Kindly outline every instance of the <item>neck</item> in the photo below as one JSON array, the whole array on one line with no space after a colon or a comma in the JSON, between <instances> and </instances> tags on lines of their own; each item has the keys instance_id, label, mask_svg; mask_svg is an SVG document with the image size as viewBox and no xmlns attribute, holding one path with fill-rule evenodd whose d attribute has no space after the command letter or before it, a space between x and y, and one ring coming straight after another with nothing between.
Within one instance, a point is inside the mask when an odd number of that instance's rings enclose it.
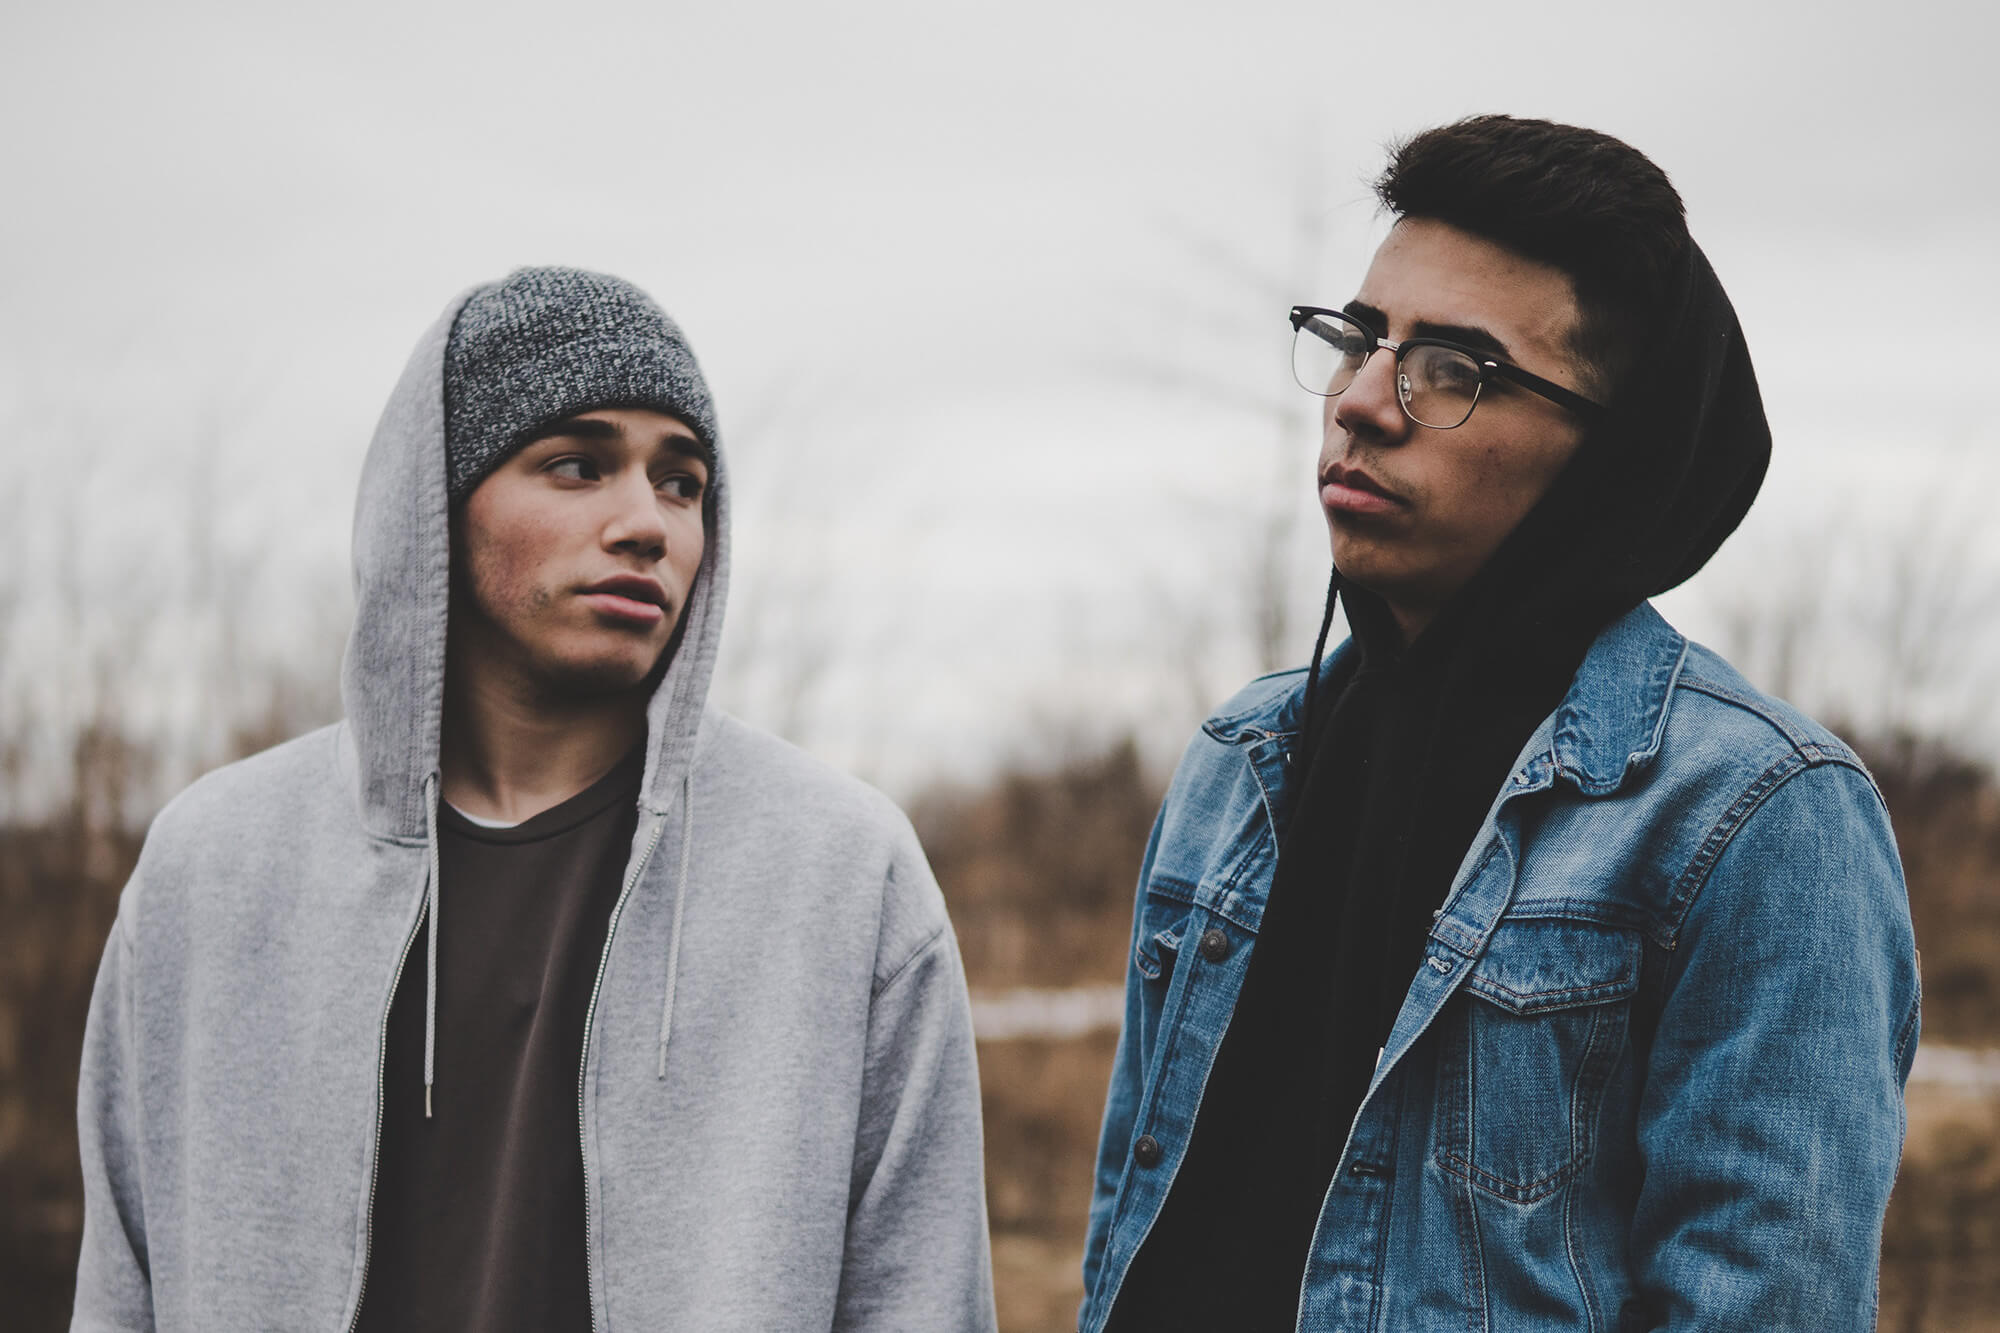
<instances>
[{"instance_id":1,"label":"neck","mask_svg":"<svg viewBox=\"0 0 2000 1333\"><path fill-rule=\"evenodd\" d=\"M444 799L464 813L485 819L518 822L553 807L591 785L614 767L644 733L648 690L643 686L609 695L561 698L518 673L498 667L496 656L470 652L448 656L444 723L441 750L441 786Z\"/></svg>"},{"instance_id":2,"label":"neck","mask_svg":"<svg viewBox=\"0 0 2000 1333\"><path fill-rule=\"evenodd\" d=\"M1416 607L1395 601L1362 586L1349 583L1341 593L1346 605L1350 634L1372 655L1385 659L1398 658L1409 649L1436 617L1436 607Z\"/></svg>"},{"instance_id":3,"label":"neck","mask_svg":"<svg viewBox=\"0 0 2000 1333\"><path fill-rule=\"evenodd\" d=\"M1408 647L1414 644L1420 636L1436 617L1436 607L1411 607L1391 602L1387 604L1400 633L1403 647Z\"/></svg>"}]
</instances>

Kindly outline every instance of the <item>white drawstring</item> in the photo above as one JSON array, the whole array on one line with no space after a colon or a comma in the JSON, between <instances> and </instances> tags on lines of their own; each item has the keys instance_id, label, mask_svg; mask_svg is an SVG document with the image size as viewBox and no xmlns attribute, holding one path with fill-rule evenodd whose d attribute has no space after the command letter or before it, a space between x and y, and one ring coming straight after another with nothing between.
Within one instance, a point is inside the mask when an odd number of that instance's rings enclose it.
<instances>
[{"instance_id":1,"label":"white drawstring","mask_svg":"<svg viewBox=\"0 0 2000 1333\"><path fill-rule=\"evenodd\" d=\"M664 1079L677 983L678 960L681 946L683 911L688 894L693 824L692 793L692 767L684 777L682 800L683 812L679 866L670 931L664 1001L658 1046L657 1078Z\"/></svg>"},{"instance_id":2,"label":"white drawstring","mask_svg":"<svg viewBox=\"0 0 2000 1333\"><path fill-rule=\"evenodd\" d=\"M431 1118L436 1038L436 1014L437 960L439 931L439 854L437 824L438 812L438 776L434 773L427 776L424 783L428 858L426 999L424 1064L425 1118Z\"/></svg>"}]
</instances>

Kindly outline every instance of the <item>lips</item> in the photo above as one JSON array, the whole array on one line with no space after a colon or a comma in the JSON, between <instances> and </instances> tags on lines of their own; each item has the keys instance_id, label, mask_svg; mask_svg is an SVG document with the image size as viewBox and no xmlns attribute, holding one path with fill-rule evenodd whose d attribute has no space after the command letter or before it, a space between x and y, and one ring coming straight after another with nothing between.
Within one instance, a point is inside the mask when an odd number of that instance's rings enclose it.
<instances>
[{"instance_id":1,"label":"lips","mask_svg":"<svg viewBox=\"0 0 2000 1333\"><path fill-rule=\"evenodd\" d=\"M636 625L654 625L664 618L669 603L664 587L655 580L637 575L621 575L602 580L583 589L581 595L595 610L613 620Z\"/></svg>"},{"instance_id":2,"label":"lips","mask_svg":"<svg viewBox=\"0 0 2000 1333\"><path fill-rule=\"evenodd\" d=\"M1405 507L1405 501L1366 473L1358 469L1334 464L1323 469L1320 475L1322 505L1329 511L1355 515L1386 514Z\"/></svg>"}]
</instances>

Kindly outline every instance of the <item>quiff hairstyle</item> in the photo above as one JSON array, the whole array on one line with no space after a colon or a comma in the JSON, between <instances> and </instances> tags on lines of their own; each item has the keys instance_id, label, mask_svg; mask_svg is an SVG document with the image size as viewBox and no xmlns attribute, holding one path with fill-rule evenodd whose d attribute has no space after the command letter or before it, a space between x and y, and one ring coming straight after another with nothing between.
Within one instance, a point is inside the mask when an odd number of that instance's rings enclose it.
<instances>
[{"instance_id":1,"label":"quiff hairstyle","mask_svg":"<svg viewBox=\"0 0 2000 1333\"><path fill-rule=\"evenodd\" d=\"M1682 200L1663 170L1636 149L1601 132L1545 121L1483 114L1433 128L1391 147L1389 163L1374 185L1380 201L1393 215L1444 222L1563 271L1571 280L1580 317L1570 339L1572 351L1590 382L1586 388L1600 403L1612 401L1639 358L1645 337L1667 308L1672 277L1690 243Z\"/></svg>"}]
</instances>

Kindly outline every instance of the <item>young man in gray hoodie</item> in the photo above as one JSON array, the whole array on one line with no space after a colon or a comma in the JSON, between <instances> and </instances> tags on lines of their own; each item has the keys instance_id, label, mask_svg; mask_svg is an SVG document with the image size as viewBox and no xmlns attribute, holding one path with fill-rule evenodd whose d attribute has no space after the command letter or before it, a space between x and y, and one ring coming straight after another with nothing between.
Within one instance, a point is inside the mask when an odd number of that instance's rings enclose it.
<instances>
[{"instance_id":1,"label":"young man in gray hoodie","mask_svg":"<svg viewBox=\"0 0 2000 1333\"><path fill-rule=\"evenodd\" d=\"M363 469L353 541L357 612L342 674L346 720L204 777L160 813L120 905L93 995L78 1099L87 1208L75 1329L990 1329L994 1323L973 1043L963 974L941 898L907 822L887 800L707 704L728 578L728 496L710 395L681 332L643 293L614 277L530 268L457 299L419 344L386 409Z\"/></svg>"}]
</instances>

